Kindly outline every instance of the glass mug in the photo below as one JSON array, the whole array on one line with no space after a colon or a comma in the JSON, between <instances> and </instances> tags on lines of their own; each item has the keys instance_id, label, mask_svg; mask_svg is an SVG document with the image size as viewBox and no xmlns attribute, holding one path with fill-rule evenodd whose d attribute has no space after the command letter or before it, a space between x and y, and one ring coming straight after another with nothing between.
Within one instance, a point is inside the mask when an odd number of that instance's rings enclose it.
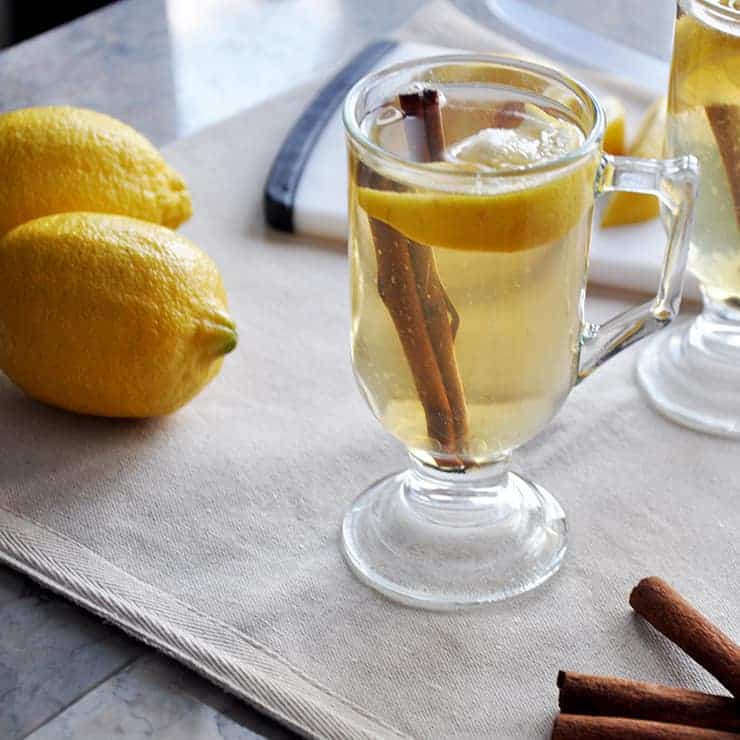
<instances>
[{"instance_id":1,"label":"glass mug","mask_svg":"<svg viewBox=\"0 0 740 740\"><path fill-rule=\"evenodd\" d=\"M665 151L670 157L693 152L701 165L702 176L688 266L700 281L703 295L703 311L693 322L666 333L643 352L638 367L638 378L654 405L669 417L688 426L712 433L740 438L740 6L708 0L681 0L675 29L669 93Z\"/></svg>"},{"instance_id":2,"label":"glass mug","mask_svg":"<svg viewBox=\"0 0 740 740\"><path fill-rule=\"evenodd\" d=\"M452 55L405 62L358 81L345 100L344 119L348 143L353 366L358 384L374 415L409 449L410 468L375 483L356 500L342 523L343 553L357 577L400 602L441 610L498 600L532 589L557 571L566 548L566 522L562 508L546 489L508 470L512 451L540 432L556 414L572 387L604 361L637 340L667 325L678 311L697 176L691 157L662 161L603 156L604 113L589 90L548 67L486 55ZM599 325L584 322L583 310L594 193L628 190L658 195L672 222L657 298Z\"/></svg>"}]
</instances>

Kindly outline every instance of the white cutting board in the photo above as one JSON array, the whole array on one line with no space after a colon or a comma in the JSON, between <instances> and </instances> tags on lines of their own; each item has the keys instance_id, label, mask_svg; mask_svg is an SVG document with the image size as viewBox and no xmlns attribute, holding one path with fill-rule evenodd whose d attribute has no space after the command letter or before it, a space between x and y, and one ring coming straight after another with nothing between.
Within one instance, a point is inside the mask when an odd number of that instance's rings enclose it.
<instances>
[{"instance_id":1,"label":"white cutting board","mask_svg":"<svg viewBox=\"0 0 740 740\"><path fill-rule=\"evenodd\" d=\"M296 192L293 217L295 232L345 242L347 230L347 178L346 157L341 110L337 110L323 131L304 170ZM656 219L642 224L623 226L605 230L594 226L590 264L590 281L595 284L654 294L658 283L666 237L660 221ZM593 91L596 96L617 95L625 106L629 131L634 132L643 114L652 101L653 93L636 85L592 71L569 70ZM455 49L403 41L375 66L380 69L405 60L447 53L455 53ZM686 298L699 298L698 286L692 276L687 277Z\"/></svg>"}]
</instances>

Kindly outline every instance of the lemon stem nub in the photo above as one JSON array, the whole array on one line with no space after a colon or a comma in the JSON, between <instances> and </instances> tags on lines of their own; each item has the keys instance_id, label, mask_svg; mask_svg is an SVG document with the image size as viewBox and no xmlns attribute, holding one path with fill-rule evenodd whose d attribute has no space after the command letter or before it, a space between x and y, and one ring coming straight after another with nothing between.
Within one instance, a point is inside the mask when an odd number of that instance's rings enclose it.
<instances>
[{"instance_id":1,"label":"lemon stem nub","mask_svg":"<svg viewBox=\"0 0 740 740\"><path fill-rule=\"evenodd\" d=\"M236 347L238 343L238 333L234 330L231 335L226 341L223 346L221 354L225 355L233 351Z\"/></svg>"}]
</instances>

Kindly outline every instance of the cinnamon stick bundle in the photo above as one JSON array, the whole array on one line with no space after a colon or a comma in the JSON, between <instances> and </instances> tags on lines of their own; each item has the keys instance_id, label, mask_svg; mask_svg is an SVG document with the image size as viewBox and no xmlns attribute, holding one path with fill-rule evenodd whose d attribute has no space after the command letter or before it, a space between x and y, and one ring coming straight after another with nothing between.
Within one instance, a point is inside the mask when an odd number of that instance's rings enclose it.
<instances>
[{"instance_id":1,"label":"cinnamon stick bundle","mask_svg":"<svg viewBox=\"0 0 740 740\"><path fill-rule=\"evenodd\" d=\"M661 579L656 577L642 579L631 593L629 602L633 609L713 675L736 697L740 697L740 647Z\"/></svg>"},{"instance_id":2,"label":"cinnamon stick bundle","mask_svg":"<svg viewBox=\"0 0 740 740\"><path fill-rule=\"evenodd\" d=\"M431 248L411 241L387 224L371 217L370 226L377 257L379 294L388 310L400 339L426 417L427 433L450 458L438 460L445 467L461 467L457 455L465 446L468 430L467 411L463 388L454 352L454 342L459 323L459 317L442 284ZM414 120L414 126L406 126L409 148L414 158L424 161L441 159L444 151L444 139L437 90L427 89L420 93L401 94L398 99L405 116ZM388 182L373 173L368 184L374 187L387 187ZM417 131L420 122L423 129L423 136Z\"/></svg>"},{"instance_id":3,"label":"cinnamon stick bundle","mask_svg":"<svg viewBox=\"0 0 740 740\"><path fill-rule=\"evenodd\" d=\"M449 403L458 451L464 446L468 432L467 411L463 388L454 352L454 342L459 324L459 316L448 296L439 276L432 248L409 241L409 251L416 278L416 283L421 303L425 308L426 327L433 347ZM443 160L445 147L444 134L437 90L426 88L421 95L405 94L399 96L400 105L406 115L423 118L429 162Z\"/></svg>"},{"instance_id":4,"label":"cinnamon stick bundle","mask_svg":"<svg viewBox=\"0 0 740 740\"><path fill-rule=\"evenodd\" d=\"M550 740L720 740L738 740L738 736L734 733L675 724L623 718L619 717L598 717L561 714L555 720Z\"/></svg>"},{"instance_id":5,"label":"cinnamon stick bundle","mask_svg":"<svg viewBox=\"0 0 740 740\"><path fill-rule=\"evenodd\" d=\"M619 678L596 676L560 671L557 678L560 711L567 714L621 717L687 725L740 733L740 703L731 697L707 694L700 692Z\"/></svg>"}]
</instances>

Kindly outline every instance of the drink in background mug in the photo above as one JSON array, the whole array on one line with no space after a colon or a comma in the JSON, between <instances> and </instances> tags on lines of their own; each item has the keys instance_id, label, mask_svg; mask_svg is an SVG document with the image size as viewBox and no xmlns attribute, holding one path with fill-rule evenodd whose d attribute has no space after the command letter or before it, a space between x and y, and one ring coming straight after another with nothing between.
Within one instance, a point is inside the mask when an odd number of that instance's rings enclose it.
<instances>
[{"instance_id":1,"label":"drink in background mug","mask_svg":"<svg viewBox=\"0 0 740 740\"><path fill-rule=\"evenodd\" d=\"M701 182L688 266L700 281L704 303L702 314L690 324L665 333L644 351L637 369L640 382L655 406L670 418L702 431L740 438L740 5L723 0L681 0L675 30L669 94L665 152L670 156L692 153L701 165Z\"/></svg>"},{"instance_id":2,"label":"drink in background mug","mask_svg":"<svg viewBox=\"0 0 740 740\"><path fill-rule=\"evenodd\" d=\"M360 579L399 601L429 608L450 608L499 600L535 587L557 571L566 548L566 517L556 500L542 487L509 470L510 453L542 430L558 411L572 387L605 360L633 342L668 324L678 311L696 183L696 163L689 157L666 161L615 158L601 154L605 115L586 88L554 70L520 61L481 55L454 55L407 62L363 79L348 94L344 111L350 165L350 250L352 294L352 361L360 388L376 418L409 449L410 468L375 483L354 502L343 523L343 552ZM599 326L584 322L583 309L594 194L622 189L655 194L664 202L671 225L660 289L655 299Z\"/></svg>"}]
</instances>

